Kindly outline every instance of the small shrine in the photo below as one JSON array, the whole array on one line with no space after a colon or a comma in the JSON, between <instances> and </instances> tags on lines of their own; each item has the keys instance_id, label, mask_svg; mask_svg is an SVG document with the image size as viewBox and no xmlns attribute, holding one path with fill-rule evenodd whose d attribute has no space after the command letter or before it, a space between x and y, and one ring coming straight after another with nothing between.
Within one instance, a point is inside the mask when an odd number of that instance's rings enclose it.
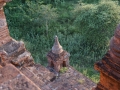
<instances>
[{"instance_id":1,"label":"small shrine","mask_svg":"<svg viewBox=\"0 0 120 90\"><path fill-rule=\"evenodd\" d=\"M100 82L98 83L96 88L92 90L120 90L120 26L119 24L115 31L114 35L111 39L110 42L110 48L109 50L102 59L103 60L99 61L97 63L96 62L94 66L96 70L98 70L100 73Z\"/></svg>"},{"instance_id":2,"label":"small shrine","mask_svg":"<svg viewBox=\"0 0 120 90\"><path fill-rule=\"evenodd\" d=\"M54 69L55 71L59 72L62 67L66 67L69 66L69 57L70 55L67 51L63 50L63 49L58 40L58 38L59 37L55 36L55 40L54 44L52 48L53 49L49 51L47 55L48 62L48 66Z\"/></svg>"}]
</instances>

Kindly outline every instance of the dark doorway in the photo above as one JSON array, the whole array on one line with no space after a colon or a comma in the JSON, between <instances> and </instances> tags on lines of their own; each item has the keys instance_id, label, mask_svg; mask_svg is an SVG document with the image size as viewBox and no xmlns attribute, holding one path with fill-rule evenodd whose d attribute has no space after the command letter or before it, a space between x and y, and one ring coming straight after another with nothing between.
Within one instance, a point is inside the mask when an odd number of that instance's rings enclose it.
<instances>
[{"instance_id":1,"label":"dark doorway","mask_svg":"<svg viewBox=\"0 0 120 90\"><path fill-rule=\"evenodd\" d=\"M2 60L0 56L0 65L2 62Z\"/></svg>"},{"instance_id":2,"label":"dark doorway","mask_svg":"<svg viewBox=\"0 0 120 90\"><path fill-rule=\"evenodd\" d=\"M53 67L54 69L54 64L51 60L51 67Z\"/></svg>"},{"instance_id":3,"label":"dark doorway","mask_svg":"<svg viewBox=\"0 0 120 90\"><path fill-rule=\"evenodd\" d=\"M66 67L66 61L63 61L63 67Z\"/></svg>"}]
</instances>

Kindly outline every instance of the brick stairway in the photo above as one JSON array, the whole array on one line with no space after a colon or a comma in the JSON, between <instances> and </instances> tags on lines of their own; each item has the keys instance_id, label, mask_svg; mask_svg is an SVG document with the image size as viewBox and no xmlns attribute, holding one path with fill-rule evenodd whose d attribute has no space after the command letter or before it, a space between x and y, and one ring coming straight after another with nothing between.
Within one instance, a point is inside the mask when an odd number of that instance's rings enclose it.
<instances>
[{"instance_id":1,"label":"brick stairway","mask_svg":"<svg viewBox=\"0 0 120 90\"><path fill-rule=\"evenodd\" d=\"M54 73L50 72L47 68L44 67L39 64L34 64L33 66L25 67L24 67L20 69L15 67L14 65L10 64L6 64L6 66L0 68L0 90L90 90L97 85L90 80L77 71L75 70L71 67L69 67L68 71L66 73L62 73L57 77L55 77Z\"/></svg>"},{"instance_id":2,"label":"brick stairway","mask_svg":"<svg viewBox=\"0 0 120 90\"><path fill-rule=\"evenodd\" d=\"M34 83L22 73L15 67L11 64L7 64L6 66L1 68L0 71L0 90L42 90L36 85L34 84L36 83Z\"/></svg>"}]
</instances>

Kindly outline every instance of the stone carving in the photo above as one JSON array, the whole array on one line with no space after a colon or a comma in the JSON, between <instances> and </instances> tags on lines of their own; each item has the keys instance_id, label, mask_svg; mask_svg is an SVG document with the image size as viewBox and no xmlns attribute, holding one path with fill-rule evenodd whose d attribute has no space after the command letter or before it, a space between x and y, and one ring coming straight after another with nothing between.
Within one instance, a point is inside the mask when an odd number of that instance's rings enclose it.
<instances>
[{"instance_id":1,"label":"stone carving","mask_svg":"<svg viewBox=\"0 0 120 90\"><path fill-rule=\"evenodd\" d=\"M110 45L110 49L105 55L102 59L102 60L96 63L95 64L95 69L99 71L100 73L100 81L95 89L96 90L120 90L120 26L119 24L117 28L116 28L114 36L111 38Z\"/></svg>"},{"instance_id":2,"label":"stone carving","mask_svg":"<svg viewBox=\"0 0 120 90\"><path fill-rule=\"evenodd\" d=\"M56 37L55 35L55 41L51 51L49 51L47 55L48 61L49 66L48 64L48 66L53 68L54 70L55 68L55 71L59 72L62 67L66 67L69 66L69 58L70 54L66 51L62 49L62 47L59 42L58 39L57 35Z\"/></svg>"}]
</instances>

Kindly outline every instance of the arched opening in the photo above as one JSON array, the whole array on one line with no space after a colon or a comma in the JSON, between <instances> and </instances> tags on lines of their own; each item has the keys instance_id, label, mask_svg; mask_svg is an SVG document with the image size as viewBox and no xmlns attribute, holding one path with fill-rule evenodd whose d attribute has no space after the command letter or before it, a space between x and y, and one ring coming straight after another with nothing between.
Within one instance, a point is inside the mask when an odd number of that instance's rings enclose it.
<instances>
[{"instance_id":1,"label":"arched opening","mask_svg":"<svg viewBox=\"0 0 120 90\"><path fill-rule=\"evenodd\" d=\"M66 67L66 61L63 61L63 67Z\"/></svg>"},{"instance_id":2,"label":"arched opening","mask_svg":"<svg viewBox=\"0 0 120 90\"><path fill-rule=\"evenodd\" d=\"M55 68L54 67L54 64L52 60L51 62L51 67Z\"/></svg>"}]
</instances>

